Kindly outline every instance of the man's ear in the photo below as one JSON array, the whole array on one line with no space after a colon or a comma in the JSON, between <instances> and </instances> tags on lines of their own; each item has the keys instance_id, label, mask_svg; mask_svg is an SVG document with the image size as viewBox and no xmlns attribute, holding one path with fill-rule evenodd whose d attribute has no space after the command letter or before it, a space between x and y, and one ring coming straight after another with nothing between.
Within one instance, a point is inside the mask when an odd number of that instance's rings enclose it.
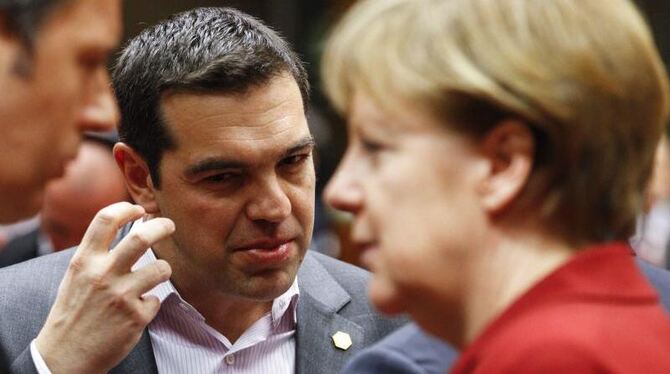
<instances>
[{"instance_id":1,"label":"man's ear","mask_svg":"<svg viewBox=\"0 0 670 374\"><path fill-rule=\"evenodd\" d=\"M135 202L143 207L147 213L154 214L159 212L158 206L155 195L155 191L148 166L143 158L132 148L124 143L120 142L115 144L113 151L114 157L124 177L127 188L131 196Z\"/></svg>"},{"instance_id":2,"label":"man's ear","mask_svg":"<svg viewBox=\"0 0 670 374\"><path fill-rule=\"evenodd\" d=\"M481 150L489 163L489 169L487 175L482 180L479 191L483 207L491 214L496 214L501 212L513 202L526 186L533 168L535 145L534 137L529 127L519 120L508 119L501 122L486 134L480 143Z\"/></svg>"}]
</instances>

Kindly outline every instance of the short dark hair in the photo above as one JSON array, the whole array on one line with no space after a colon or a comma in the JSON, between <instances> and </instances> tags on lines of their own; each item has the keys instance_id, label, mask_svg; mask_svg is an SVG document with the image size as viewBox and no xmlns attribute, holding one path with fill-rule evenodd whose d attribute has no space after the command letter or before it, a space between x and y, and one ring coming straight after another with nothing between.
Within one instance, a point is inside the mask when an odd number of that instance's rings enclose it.
<instances>
[{"instance_id":1,"label":"short dark hair","mask_svg":"<svg viewBox=\"0 0 670 374\"><path fill-rule=\"evenodd\" d=\"M159 166L163 152L177 146L162 116L160 106L161 96L167 92L218 92L243 93L251 88L260 86L283 73L291 74L300 89L305 110L308 104L309 88L306 72L299 58L279 35L256 18L234 9L212 7L195 9L181 13L145 30L127 44L118 60L113 73L113 82L121 113L119 132L120 140L135 149L147 162L154 186L160 187Z\"/></svg>"}]
</instances>

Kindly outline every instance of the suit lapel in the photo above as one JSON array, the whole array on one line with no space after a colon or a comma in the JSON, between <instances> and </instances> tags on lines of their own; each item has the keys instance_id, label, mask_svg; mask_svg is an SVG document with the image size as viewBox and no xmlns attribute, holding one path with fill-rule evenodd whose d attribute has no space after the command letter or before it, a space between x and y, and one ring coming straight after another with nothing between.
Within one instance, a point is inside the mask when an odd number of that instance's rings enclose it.
<instances>
[{"instance_id":1,"label":"suit lapel","mask_svg":"<svg viewBox=\"0 0 670 374\"><path fill-rule=\"evenodd\" d=\"M365 338L363 327L337 313L351 301L351 297L317 260L313 254L308 251L298 276L300 295L297 311L297 342L296 365L298 374L323 373L339 373L343 364L352 355L360 349ZM350 336L353 344L349 349L345 351L338 348L333 344L332 335L339 331L346 333Z\"/></svg>"}]
</instances>

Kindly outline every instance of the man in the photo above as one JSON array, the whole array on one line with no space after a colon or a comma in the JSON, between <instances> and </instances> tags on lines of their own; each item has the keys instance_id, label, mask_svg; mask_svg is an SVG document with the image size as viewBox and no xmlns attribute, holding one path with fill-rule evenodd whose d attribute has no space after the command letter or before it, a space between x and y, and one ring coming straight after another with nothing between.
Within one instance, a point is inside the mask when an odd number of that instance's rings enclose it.
<instances>
[{"instance_id":1,"label":"man","mask_svg":"<svg viewBox=\"0 0 670 374\"><path fill-rule=\"evenodd\" d=\"M48 184L44 194L44 202L38 218L37 227L11 240L0 252L0 267L8 266L40 256L69 248L80 243L89 224L99 210L113 203L129 200L123 177L116 165L111 149L118 139L115 133L100 134L96 133L86 133L75 160L69 164L63 177Z\"/></svg>"},{"instance_id":2,"label":"man","mask_svg":"<svg viewBox=\"0 0 670 374\"><path fill-rule=\"evenodd\" d=\"M116 368L116 372L220 372L226 370L254 373L337 373L347 357L399 326L398 322L381 319L372 310L365 295L366 272L307 250L312 234L315 178L312 154L314 143L304 115L308 96L307 76L298 58L274 32L250 16L225 8L204 8L180 14L139 34L123 51L114 74L114 84L123 116L119 131L122 142L113 149L131 196L152 217L168 217L177 228L171 238L158 241L141 258L124 256L124 265L141 271L158 257L172 265L172 277L145 295L161 300L160 311L130 355ZM8 316L0 327L0 339L9 346L9 357L24 359L32 336L46 317L45 307L56 291L44 286L60 281L71 253L66 253L45 257L0 272L0 279L21 279L27 284L18 291L7 290L9 302L2 302L0 315ZM40 337L36 338L32 355L40 366L40 355L52 371L77 372L64 359L40 348ZM152 222L136 221L120 243L143 240L132 233ZM27 307L26 293L41 310L20 316ZM60 327L58 319L47 320L45 331Z\"/></svg>"},{"instance_id":3,"label":"man","mask_svg":"<svg viewBox=\"0 0 670 374\"><path fill-rule=\"evenodd\" d=\"M121 31L121 0L2 0L0 4L0 84L3 90L0 102L0 223L9 223L35 214L39 209L44 188L48 181L63 174L66 165L76 154L81 135L85 131L109 130L117 120L118 113L110 87L106 64L107 59L119 42ZM126 355L140 336L145 326L158 311L158 300L151 297L141 298L144 292L169 277L169 265L162 261L132 274L125 268L123 259L146 249L145 245L168 235L175 229L168 219L152 220L135 234L145 240L140 243L125 241L116 248L114 255L107 251L118 226L143 214L143 208L125 203L107 208L97 215L78 250L59 290L47 327L40 332L36 349L47 357L56 357L53 367L71 372L88 372L105 371ZM8 291L21 286L21 280L8 277L0 286L0 305L9 307ZM22 360L13 360L12 371L29 372L35 369L28 351ZM47 313L48 308L16 305L15 314L37 311ZM11 329L16 328L7 320L9 314L0 314L0 323ZM106 329L99 328L99 320L106 320ZM0 373L11 370L0 363ZM43 285L50 290L55 284ZM127 302L119 302L122 294ZM34 336L41 326L35 326Z\"/></svg>"},{"instance_id":4,"label":"man","mask_svg":"<svg viewBox=\"0 0 670 374\"><path fill-rule=\"evenodd\" d=\"M83 1L5 1L0 6L0 47L2 51L0 81L4 94L0 96L0 125L2 132L0 139L0 208L0 222L9 223L36 213L40 208L44 187L48 181L63 174L67 163L76 156L82 131L109 130L118 116L106 71L106 59L118 43L120 32L120 12L118 2L109 0Z\"/></svg>"}]
</instances>

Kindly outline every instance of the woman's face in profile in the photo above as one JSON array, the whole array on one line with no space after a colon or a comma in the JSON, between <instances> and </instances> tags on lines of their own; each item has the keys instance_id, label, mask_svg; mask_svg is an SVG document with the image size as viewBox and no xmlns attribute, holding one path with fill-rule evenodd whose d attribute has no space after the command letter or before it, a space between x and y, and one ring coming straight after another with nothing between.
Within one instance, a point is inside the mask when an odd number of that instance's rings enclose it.
<instances>
[{"instance_id":1,"label":"woman's face in profile","mask_svg":"<svg viewBox=\"0 0 670 374\"><path fill-rule=\"evenodd\" d=\"M436 302L453 303L463 288L465 270L476 246L485 217L478 200L478 182L487 171L488 163L478 152L476 143L471 139L459 134L417 109L407 106L394 106L393 114L384 110L359 90L354 97L348 117L349 145L339 168L327 187L325 194L326 199L333 207L353 213L352 240L359 250L364 251L363 260L374 273L370 288L370 296L374 304L384 313L410 312L418 320L422 311L433 309Z\"/></svg>"}]
</instances>

